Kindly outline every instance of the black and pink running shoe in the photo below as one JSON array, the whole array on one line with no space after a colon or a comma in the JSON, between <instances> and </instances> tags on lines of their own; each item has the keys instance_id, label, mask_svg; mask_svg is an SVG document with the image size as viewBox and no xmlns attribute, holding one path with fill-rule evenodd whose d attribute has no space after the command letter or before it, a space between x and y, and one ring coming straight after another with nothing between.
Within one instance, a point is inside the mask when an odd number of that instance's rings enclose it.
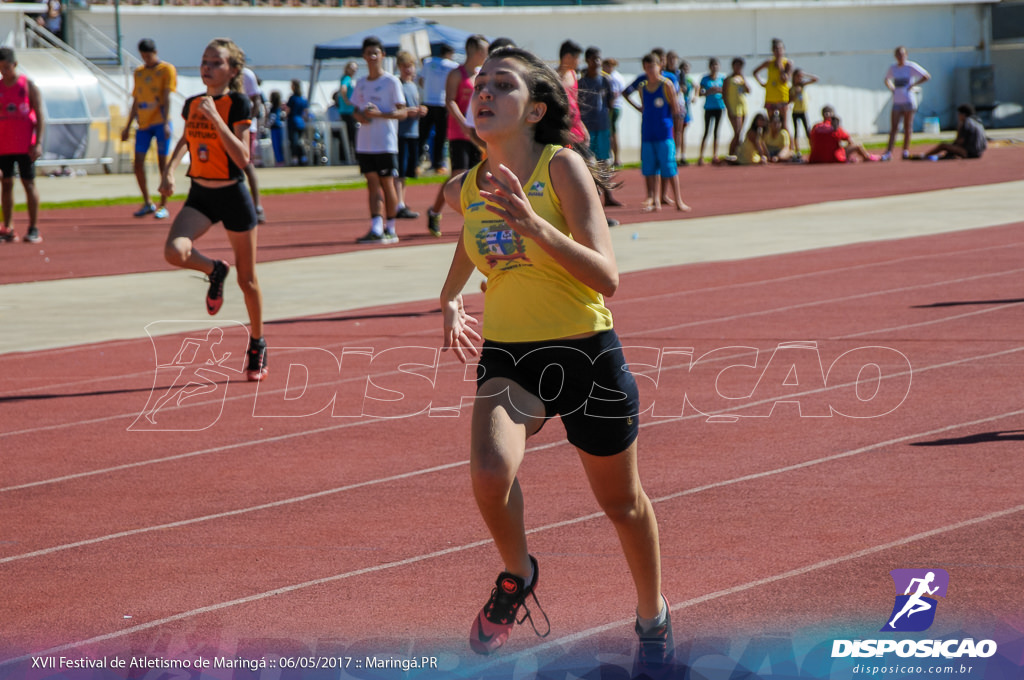
<instances>
[{"instance_id":1,"label":"black and pink running shoe","mask_svg":"<svg viewBox=\"0 0 1024 680\"><path fill-rule=\"evenodd\" d=\"M268 374L267 351L267 346L264 338L254 339L250 340L247 356L248 361L246 374L247 380L256 382L265 378Z\"/></svg>"},{"instance_id":2,"label":"black and pink running shoe","mask_svg":"<svg viewBox=\"0 0 1024 680\"><path fill-rule=\"evenodd\" d=\"M210 283L206 299L207 312L211 315L215 315L220 309L223 303L223 292L224 282L229 272L230 267L225 261L217 260L214 264L213 272L209 274L208 279Z\"/></svg>"},{"instance_id":3,"label":"black and pink running shoe","mask_svg":"<svg viewBox=\"0 0 1024 680\"><path fill-rule=\"evenodd\" d=\"M522 578L508 572L502 572L498 577L490 598L476 618L473 624L470 637L470 646L474 652L485 655L491 653L506 643L515 624L521 624L528 619L538 637L546 637L550 631L550 624L534 593L538 579L539 571L537 560L531 555L530 560L534 569L534 576L528 588ZM532 596L538 610L544 617L547 629L542 635L538 630L529 609L526 605L526 599ZM522 617L517 619L517 614L520 608L524 609Z\"/></svg>"}]
</instances>

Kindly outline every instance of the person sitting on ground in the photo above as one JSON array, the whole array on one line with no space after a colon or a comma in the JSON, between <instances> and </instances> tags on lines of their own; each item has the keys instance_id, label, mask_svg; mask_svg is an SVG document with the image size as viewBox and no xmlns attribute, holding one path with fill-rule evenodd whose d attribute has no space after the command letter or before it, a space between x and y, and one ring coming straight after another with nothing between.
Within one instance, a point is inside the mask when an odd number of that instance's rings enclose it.
<instances>
[{"instance_id":1,"label":"person sitting on ground","mask_svg":"<svg viewBox=\"0 0 1024 680\"><path fill-rule=\"evenodd\" d=\"M768 162L773 163L790 161L794 159L794 153L791 147L790 137L788 132L785 128L780 114L776 111L771 117L768 125L768 129L764 136L763 140Z\"/></svg>"},{"instance_id":2,"label":"person sitting on ground","mask_svg":"<svg viewBox=\"0 0 1024 680\"><path fill-rule=\"evenodd\" d=\"M852 142L849 134L840 126L840 120L835 114L833 107L826 105L822 110L823 120L812 128L809 137L811 151L809 159L809 163L845 163L856 158L865 161L879 161L881 158L866 151L863 146Z\"/></svg>"},{"instance_id":3,"label":"person sitting on ground","mask_svg":"<svg viewBox=\"0 0 1024 680\"><path fill-rule=\"evenodd\" d=\"M735 156L731 155L721 158L717 158L712 161L714 165L760 165L768 162L768 157L764 142L764 137L768 128L768 119L765 113L759 112L754 117L749 128L742 141Z\"/></svg>"},{"instance_id":4,"label":"person sitting on ground","mask_svg":"<svg viewBox=\"0 0 1024 680\"><path fill-rule=\"evenodd\" d=\"M987 148L987 141L985 131L981 123L975 116L975 108L969 104L962 104L957 108L958 118L957 136L952 143L941 143L916 158L934 160L957 158L980 158Z\"/></svg>"}]
</instances>

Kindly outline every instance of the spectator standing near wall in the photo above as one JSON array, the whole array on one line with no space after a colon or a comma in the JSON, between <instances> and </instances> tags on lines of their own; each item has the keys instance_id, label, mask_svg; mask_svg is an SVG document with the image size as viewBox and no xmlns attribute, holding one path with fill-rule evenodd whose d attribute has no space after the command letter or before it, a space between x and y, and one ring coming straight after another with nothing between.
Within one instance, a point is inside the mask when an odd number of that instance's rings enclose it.
<instances>
[{"instance_id":1,"label":"spectator standing near wall","mask_svg":"<svg viewBox=\"0 0 1024 680\"><path fill-rule=\"evenodd\" d=\"M122 142L129 139L132 122L137 120L137 126L134 153L134 171L144 202L142 208L134 213L135 218L153 214L158 220L169 217L165 198L161 196L158 207L151 202L146 174L145 159L152 142L156 143L159 173L162 178L170 150L172 128L169 111L171 93L176 89L176 71L174 66L159 58L154 41L147 38L139 41L138 50L143 63L134 70L133 100L127 121L121 135Z\"/></svg>"},{"instance_id":2,"label":"spectator standing near wall","mask_svg":"<svg viewBox=\"0 0 1024 680\"><path fill-rule=\"evenodd\" d=\"M684 76L681 69L681 60L677 52L671 50L666 53L663 75L674 81L676 89L677 107L674 124L675 143L678 155L682 159L685 146L684 135L687 122L688 107L684 101L683 93L684 89ZM685 165L685 161L677 161L677 165Z\"/></svg>"},{"instance_id":3,"label":"spectator standing near wall","mask_svg":"<svg viewBox=\"0 0 1024 680\"><path fill-rule=\"evenodd\" d=\"M579 59L583 51L580 45L571 40L562 42L559 51L560 62L557 71L569 99L570 117L572 123L571 134L585 146L589 146L589 135L587 129L582 122L579 103L578 80Z\"/></svg>"},{"instance_id":4,"label":"spectator standing near wall","mask_svg":"<svg viewBox=\"0 0 1024 680\"><path fill-rule=\"evenodd\" d=\"M306 121L309 108L309 102L302 94L302 82L294 78L291 82L291 94L286 103L286 125L291 155L291 165L307 166L308 158L305 142Z\"/></svg>"},{"instance_id":5,"label":"spectator standing near wall","mask_svg":"<svg viewBox=\"0 0 1024 680\"><path fill-rule=\"evenodd\" d=\"M420 92L416 82L416 59L410 52L400 51L396 57L405 103L406 117L398 122L398 176L395 181L398 204L396 217L400 219L416 219L420 213L410 210L403 199L407 178L417 178L421 147L419 143L419 124L426 112L426 107L420 104Z\"/></svg>"},{"instance_id":6,"label":"spectator standing near wall","mask_svg":"<svg viewBox=\"0 0 1024 680\"><path fill-rule=\"evenodd\" d=\"M45 12L37 17L37 22L47 30L56 36L60 40L64 41L63 22L63 14L62 3L58 0L46 0L46 6L47 8Z\"/></svg>"},{"instance_id":7,"label":"spectator standing near wall","mask_svg":"<svg viewBox=\"0 0 1024 680\"><path fill-rule=\"evenodd\" d=\"M712 159L717 158L720 123L725 106L723 94L724 80L719 70L719 60L712 57L709 61L709 73L701 79L699 87L699 95L705 99L704 106L704 128L698 161L698 166L704 165L704 152L707 139L713 125L714 129L712 143Z\"/></svg>"},{"instance_id":8,"label":"spectator standing near wall","mask_svg":"<svg viewBox=\"0 0 1024 680\"><path fill-rule=\"evenodd\" d=\"M39 207L39 193L34 181L35 175L35 161L42 156L42 142L45 125L41 94L32 80L17 72L17 63L13 49L0 46L0 175L0 204L3 214L3 225L0 229L0 242L17 242L19 238L12 227L14 206L14 171L16 166L26 195L29 223L25 239L29 244L43 241L37 226Z\"/></svg>"},{"instance_id":9,"label":"spectator standing near wall","mask_svg":"<svg viewBox=\"0 0 1024 680\"><path fill-rule=\"evenodd\" d=\"M340 82L337 99L337 106L340 118L344 125L344 131L348 144L347 148L350 153L354 153L357 127L357 122L354 116L354 107L350 99L355 85L355 76L358 70L358 64L351 60L345 66Z\"/></svg>"},{"instance_id":10,"label":"spectator standing near wall","mask_svg":"<svg viewBox=\"0 0 1024 680\"><path fill-rule=\"evenodd\" d=\"M266 220L260 197L254 162L254 158L258 157L259 147L259 131L263 124L265 111L263 94L260 87L259 80L254 71L248 67L244 67L242 73L243 93L249 98L251 107L250 140L250 152L249 163L243 170L250 188L252 200L255 207L258 223L263 224Z\"/></svg>"},{"instance_id":11,"label":"spectator standing near wall","mask_svg":"<svg viewBox=\"0 0 1024 680\"><path fill-rule=\"evenodd\" d=\"M285 133L285 122L286 113L280 91L275 90L270 93L270 102L267 115L267 126L270 132L272 147L275 159L275 166L280 167L285 165L284 137Z\"/></svg>"},{"instance_id":12,"label":"spectator standing near wall","mask_svg":"<svg viewBox=\"0 0 1024 680\"><path fill-rule=\"evenodd\" d=\"M679 89L679 105L683 112L680 129L677 134L678 140L678 166L688 165L685 157L686 137L686 129L692 121L692 109L698 86L690 75L690 65L688 61L680 60Z\"/></svg>"},{"instance_id":13,"label":"spectator standing near wall","mask_svg":"<svg viewBox=\"0 0 1024 680\"><path fill-rule=\"evenodd\" d=\"M792 119L794 128L791 140L791 147L794 152L794 157L799 161L800 155L798 138L799 126L803 125L805 136L809 136L809 127L806 116L807 108L807 100L805 94L806 86L818 82L819 78L798 68L794 70L790 94L790 102L792 106Z\"/></svg>"},{"instance_id":14,"label":"spectator standing near wall","mask_svg":"<svg viewBox=\"0 0 1024 680\"><path fill-rule=\"evenodd\" d=\"M904 134L903 141L903 159L909 158L914 116L918 103L914 89L931 79L929 73L921 65L907 59L907 49L901 45L895 51L896 63L890 66L886 74L885 85L892 93L891 125L887 149L883 157L887 160L891 158L899 125L902 121Z\"/></svg>"},{"instance_id":15,"label":"spectator standing near wall","mask_svg":"<svg viewBox=\"0 0 1024 680\"><path fill-rule=\"evenodd\" d=\"M786 127L788 119L789 95L792 80L793 64L785 55L785 47L783 41L775 37L771 42L772 58L763 62L753 70L752 75L765 90L765 108L769 118L777 111ZM766 79L762 80L760 76L762 71L767 71Z\"/></svg>"},{"instance_id":16,"label":"spectator standing near wall","mask_svg":"<svg viewBox=\"0 0 1024 680\"><path fill-rule=\"evenodd\" d=\"M611 80L601 69L601 53L598 47L588 47L585 53L586 69L578 81L578 102L582 123L588 133L589 147L598 162L610 166L612 157L611 148L611 114L614 95ZM615 199L610 186L602 190L605 207L619 207L623 204ZM619 224L617 220L607 219L609 226L615 226Z\"/></svg>"},{"instance_id":17,"label":"spectator standing near wall","mask_svg":"<svg viewBox=\"0 0 1024 680\"><path fill-rule=\"evenodd\" d=\"M444 149L447 138L447 126L446 87L448 75L460 65L451 58L454 54L454 48L449 45L442 45L438 56L424 58L420 76L418 80L423 96L423 103L427 108L427 114L420 122L419 128L421 149L425 148L433 133L433 139L430 149L431 171L442 175L446 170L444 162Z\"/></svg>"},{"instance_id":18,"label":"spectator standing near wall","mask_svg":"<svg viewBox=\"0 0 1024 680\"><path fill-rule=\"evenodd\" d=\"M398 203L395 182L398 172L398 121L406 117L405 97L399 78L383 70L383 62L385 55L382 42L376 37L367 37L363 43L363 55L369 73L357 82L352 98L356 117L360 124L357 135L356 148L360 171L367 180L368 197L371 220L370 232L358 239L358 243L392 244L398 242L395 224Z\"/></svg>"},{"instance_id":19,"label":"spectator standing near wall","mask_svg":"<svg viewBox=\"0 0 1024 680\"><path fill-rule=\"evenodd\" d=\"M675 112L677 108L675 89L673 82L661 75L661 61L657 53L651 52L642 58L644 77L636 91L640 93L641 104L637 105L628 94L624 94L627 100L641 115L641 171L647 187L647 197L642 208L643 212L659 211L663 203L674 206L681 211L691 210L681 199L677 171L674 132ZM666 193L670 187L674 195L671 199L667 199Z\"/></svg>"},{"instance_id":20,"label":"spectator standing near wall","mask_svg":"<svg viewBox=\"0 0 1024 680\"><path fill-rule=\"evenodd\" d=\"M488 41L483 35L475 34L467 38L465 45L466 60L449 73L446 80L446 106L456 108L464 118L460 120L451 115L447 116L447 130L452 174L467 170L480 162L482 156L481 151L463 127L465 115L468 111L473 92L475 76L488 54ZM444 184L438 192L433 205L428 209L428 231L435 237L441 237L441 211L445 203Z\"/></svg>"},{"instance_id":21,"label":"spectator standing near wall","mask_svg":"<svg viewBox=\"0 0 1024 680\"><path fill-rule=\"evenodd\" d=\"M618 69L618 59L609 58L602 61L602 69L609 77L612 84L613 98L611 117L611 130L610 141L614 167L620 167L620 163L618 139L618 125L624 105L622 93L626 86L625 81Z\"/></svg>"},{"instance_id":22,"label":"spectator standing near wall","mask_svg":"<svg viewBox=\"0 0 1024 680\"><path fill-rule=\"evenodd\" d=\"M729 156L737 155L740 145L744 141L743 132L748 111L747 104L747 95L749 88L742 72L746 61L740 57L735 57L731 64L732 70L729 76L725 79L723 96L726 107L727 114L734 131L734 135L729 147Z\"/></svg>"}]
</instances>

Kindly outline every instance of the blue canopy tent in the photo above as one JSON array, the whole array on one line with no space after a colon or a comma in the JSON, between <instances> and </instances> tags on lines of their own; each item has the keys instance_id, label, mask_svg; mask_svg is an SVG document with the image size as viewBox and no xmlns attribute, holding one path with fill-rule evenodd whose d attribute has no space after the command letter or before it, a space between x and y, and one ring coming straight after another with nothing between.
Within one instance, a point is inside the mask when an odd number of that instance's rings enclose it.
<instances>
[{"instance_id":1,"label":"blue canopy tent","mask_svg":"<svg viewBox=\"0 0 1024 680\"><path fill-rule=\"evenodd\" d=\"M458 52L462 52L466 41L473 33L416 17L411 17L360 32L322 44L315 45L310 80L310 93L318 80L323 60L361 58L363 39L374 35L380 39L388 56L394 56L401 45L402 37L422 31L426 34L432 54L437 54L442 45L449 45Z\"/></svg>"},{"instance_id":2,"label":"blue canopy tent","mask_svg":"<svg viewBox=\"0 0 1024 680\"><path fill-rule=\"evenodd\" d=\"M415 16L404 19L315 46L314 51L314 63L328 59L362 57L362 41L369 36L376 36L381 40L387 53L392 57L399 47L402 36L420 31L426 31L432 51L436 52L442 45L448 44L457 51L462 51L466 40L473 33L439 24L435 21L422 19Z\"/></svg>"},{"instance_id":3,"label":"blue canopy tent","mask_svg":"<svg viewBox=\"0 0 1024 680\"><path fill-rule=\"evenodd\" d=\"M402 44L403 36L412 36L418 34L417 38L428 40L431 54L438 54L442 45L449 45L457 52L462 53L466 41L473 33L416 17L410 17L395 22L360 32L322 44L315 45L309 87L311 100L320 74L323 61L327 60L360 58L362 54L362 43L365 38L374 36L380 39L388 56L393 58ZM341 134L343 144L342 155L351 161L351 151L348 147L346 136Z\"/></svg>"}]
</instances>

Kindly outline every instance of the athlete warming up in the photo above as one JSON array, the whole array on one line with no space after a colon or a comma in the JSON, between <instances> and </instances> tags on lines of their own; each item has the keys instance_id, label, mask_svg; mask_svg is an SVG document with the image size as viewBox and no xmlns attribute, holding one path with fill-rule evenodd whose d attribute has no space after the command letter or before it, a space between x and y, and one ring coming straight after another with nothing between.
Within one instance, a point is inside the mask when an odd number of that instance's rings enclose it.
<instances>
[{"instance_id":1,"label":"athlete warming up","mask_svg":"<svg viewBox=\"0 0 1024 680\"><path fill-rule=\"evenodd\" d=\"M161 196L170 197L174 192L174 172L187 149L191 159L188 174L192 181L185 204L174 220L165 245L165 257L170 264L206 273L210 281L206 302L208 314L215 315L222 306L224 282L229 272L229 263L208 258L194 247L195 242L217 222L223 223L234 253L238 283L243 293L251 327L251 336L247 357L247 378L252 381L262 380L268 373L266 343L263 336L262 297L255 270L257 245L257 214L242 171L249 163L251 106L249 98L242 92L243 52L232 40L219 37L210 42L203 53L200 74L207 93L190 97L184 104L185 132L174 151L163 176L160 190Z\"/></svg>"},{"instance_id":2,"label":"athlete warming up","mask_svg":"<svg viewBox=\"0 0 1024 680\"><path fill-rule=\"evenodd\" d=\"M478 654L490 654L506 642L515 623L533 619L527 603L528 597L546 620L535 595L539 581L538 560L528 552L522 491L516 476L530 438L551 418L560 414L570 443L576 448L594 495L615 528L637 590L636 629L640 641L633 674L656 677L672 672L674 648L668 604L662 595L658 529L653 508L639 481L637 465L638 393L602 295L613 295L620 281L597 185L609 183L587 151L571 141L568 97L556 73L533 54L517 48L501 48L489 56L475 79L471 105L477 132L487 145L487 159L446 184L445 197L450 206L463 214L464 226L440 299L444 318L444 346L463 360L479 353L471 438L471 476L475 499L504 565L489 598L471 626L470 645ZM487 276L482 350L477 350L476 320L466 313L461 292L476 267ZM559 372L565 377L563 387L550 392L540 384ZM556 392L559 397L547 402L538 395ZM603 393L578 409L594 390ZM551 364L561 365L562 371L544 371Z\"/></svg>"}]
</instances>

